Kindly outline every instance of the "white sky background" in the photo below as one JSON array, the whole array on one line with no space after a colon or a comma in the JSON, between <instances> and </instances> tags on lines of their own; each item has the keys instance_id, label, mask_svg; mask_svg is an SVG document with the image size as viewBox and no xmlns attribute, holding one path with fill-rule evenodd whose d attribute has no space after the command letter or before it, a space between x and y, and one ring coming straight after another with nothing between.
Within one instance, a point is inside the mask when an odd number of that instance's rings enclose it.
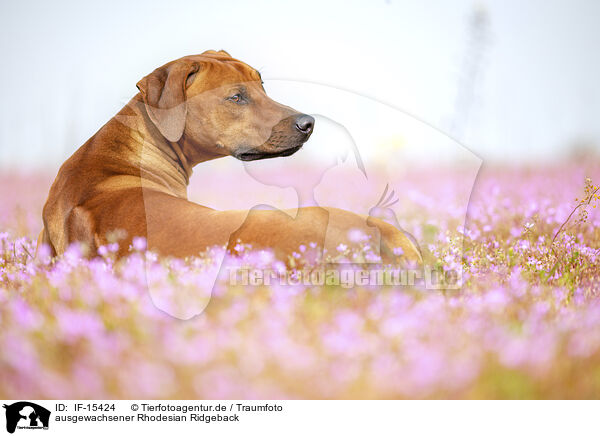
<instances>
[{"instance_id":1,"label":"white sky background","mask_svg":"<svg viewBox=\"0 0 600 436\"><path fill-rule=\"evenodd\" d=\"M115 1L89 2L4 1L0 7L1 56L0 81L0 167L46 166L54 169L121 108L136 93L135 82L169 60L210 49L223 49L261 71L269 93L269 79L305 81L342 88L394 106L459 139L485 161L533 162L564 157L574 140L600 144L600 1L417 1L381 0L358 2L306 1L165 1L158 2L142 1L120 2ZM488 12L488 42L485 46L468 121L452 131L453 120L461 119L454 107L468 52L469 18L478 4Z\"/></svg>"}]
</instances>

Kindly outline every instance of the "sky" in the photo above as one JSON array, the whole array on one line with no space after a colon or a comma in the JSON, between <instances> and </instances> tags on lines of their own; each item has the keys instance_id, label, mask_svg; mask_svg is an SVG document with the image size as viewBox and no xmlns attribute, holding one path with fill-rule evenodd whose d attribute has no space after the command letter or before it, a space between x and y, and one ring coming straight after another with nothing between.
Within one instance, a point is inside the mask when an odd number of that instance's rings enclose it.
<instances>
[{"instance_id":1,"label":"sky","mask_svg":"<svg viewBox=\"0 0 600 436\"><path fill-rule=\"evenodd\" d=\"M35 1L3 2L0 8L0 48L2 55L0 117L0 168L43 167L54 169L100 128L137 92L136 82L157 67L175 58L212 49L223 49L260 70L268 93L271 89L286 104L327 117L326 109L336 102L325 101L322 92L287 94L281 83L306 84L305 90L327 87L356 95L353 123L345 128L372 132L378 124L372 115L361 117L364 97L412 119L433 136L451 137L485 162L534 163L563 159L580 143L600 148L600 58L597 46L600 41L600 1L400 1L396 0L352 1L175 1L150 1L54 2ZM401 123L394 142L411 145L418 134ZM385 138L369 138L368 150L379 149ZM485 24L477 27L472 24L475 15ZM313 137L319 140L318 124Z\"/></svg>"}]
</instances>

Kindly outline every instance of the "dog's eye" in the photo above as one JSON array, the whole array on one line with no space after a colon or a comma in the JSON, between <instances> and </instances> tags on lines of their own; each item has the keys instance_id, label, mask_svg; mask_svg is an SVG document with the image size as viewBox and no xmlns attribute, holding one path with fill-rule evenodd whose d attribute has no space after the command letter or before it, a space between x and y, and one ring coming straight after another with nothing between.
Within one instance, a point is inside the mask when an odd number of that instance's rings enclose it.
<instances>
[{"instance_id":1,"label":"dog's eye","mask_svg":"<svg viewBox=\"0 0 600 436\"><path fill-rule=\"evenodd\" d=\"M245 101L242 95L238 93L232 96L228 97L228 101L229 100L235 103L244 103Z\"/></svg>"}]
</instances>

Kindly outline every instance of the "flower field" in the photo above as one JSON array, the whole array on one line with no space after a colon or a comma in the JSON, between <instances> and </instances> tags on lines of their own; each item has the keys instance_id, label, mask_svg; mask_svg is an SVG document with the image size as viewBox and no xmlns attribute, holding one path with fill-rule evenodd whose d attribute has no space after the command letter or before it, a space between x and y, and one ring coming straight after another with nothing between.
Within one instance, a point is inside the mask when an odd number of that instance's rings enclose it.
<instances>
[{"instance_id":1,"label":"flower field","mask_svg":"<svg viewBox=\"0 0 600 436\"><path fill-rule=\"evenodd\" d=\"M460 172L430 173L431 189L444 189L444 203L427 201L427 188L412 198L429 218L424 223L415 217L400 217L400 223L416 237L429 262L463 267L463 289L440 291L394 287L290 286L244 286L218 283L204 312L186 321L175 318L158 309L150 296L149 285L168 295L190 295L210 259L182 261L161 260L144 251L143 241L138 241L127 258L115 261L108 246L93 260L82 259L75 245L62 258L34 260L35 242L41 227L41 210L52 176L40 173L4 173L0 179L0 398L152 398L156 399L371 398L600 398L600 213L597 186L600 176L600 162L565 163L559 166L520 168L483 167L475 185L464 223L460 214L439 214L452 209L455 199L452 181L460 178ZM269 258L246 256L240 263L270 262ZM398 180L396 185L409 186L410 180Z\"/></svg>"}]
</instances>

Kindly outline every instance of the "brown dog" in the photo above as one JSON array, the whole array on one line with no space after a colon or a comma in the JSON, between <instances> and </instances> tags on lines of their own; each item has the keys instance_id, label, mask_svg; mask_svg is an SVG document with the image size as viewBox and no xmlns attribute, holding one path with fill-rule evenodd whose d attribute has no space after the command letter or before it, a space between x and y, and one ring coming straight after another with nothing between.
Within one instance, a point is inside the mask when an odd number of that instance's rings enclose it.
<instances>
[{"instance_id":1,"label":"brown dog","mask_svg":"<svg viewBox=\"0 0 600 436\"><path fill-rule=\"evenodd\" d=\"M61 254L73 241L82 241L95 253L98 247L107 244L107 235L117 229L125 230L127 237L120 245L119 255L125 255L133 236L147 237L148 248L161 254L182 257L199 254L209 246L231 244L240 240L257 248L271 248L283 260L302 244L313 242L325 245L322 229L327 228L330 252L335 252L335 245L347 241L348 230L356 228L381 239L383 261L397 263L403 259L421 263L422 259L417 248L399 229L379 219L360 216L340 209L312 207L299 209L295 220L280 211L219 211L187 201L187 186L194 166L205 161L230 155L243 161L291 155L299 149L313 132L314 119L272 100L265 94L259 72L224 52L208 51L200 55L188 56L162 66L138 82L139 93L117 114L63 164L52 186L43 211L44 227L37 244L48 244L54 254ZM404 251L402 259L391 252L396 246Z\"/></svg>"}]
</instances>

